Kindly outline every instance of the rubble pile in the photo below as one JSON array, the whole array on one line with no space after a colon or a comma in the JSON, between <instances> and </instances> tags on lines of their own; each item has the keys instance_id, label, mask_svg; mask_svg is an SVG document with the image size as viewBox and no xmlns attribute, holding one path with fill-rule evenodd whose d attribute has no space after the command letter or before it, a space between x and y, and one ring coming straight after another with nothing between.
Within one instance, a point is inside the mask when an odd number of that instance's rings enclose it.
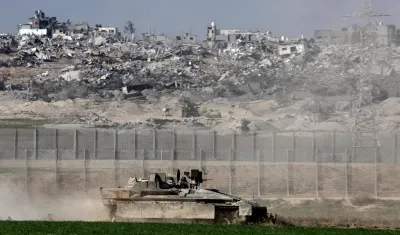
<instances>
[{"instance_id":1,"label":"rubble pile","mask_svg":"<svg viewBox=\"0 0 400 235\"><path fill-rule=\"evenodd\" d=\"M381 101L398 92L397 71L400 67L400 48L362 48L356 45L326 46L318 45L311 40L301 39L290 42L263 40L243 43L239 41L222 47L218 44L212 47L200 44L167 43L138 40L129 40L113 35L92 37L88 36L71 37L67 36L52 39L36 36L19 36L1 35L0 40L0 69L27 69L40 71L34 76L28 75L22 82L14 82L7 73L3 73L3 89L14 95L11 97L48 102L79 99L90 99L102 101L112 101L133 100L139 102L156 103L166 96L180 97L176 103L181 105L181 118L200 118L220 119L228 116L218 109L200 110L199 104L224 99L228 102L244 102L262 99L276 99L281 105L275 109L277 113L292 110L284 107L298 107L292 103L299 97L286 97L295 92L305 92L317 97L348 97L356 98L360 82L360 70L373 77L372 93L374 100ZM318 122L343 119L335 116L335 112L345 112L350 110L349 103L322 104L320 98L312 98L319 101L301 108L304 120L319 120ZM109 124L113 122L92 112L89 116L85 114L79 120L86 123ZM237 116L237 129L247 129L255 124ZM299 53L291 50L291 45L304 45L306 51ZM372 58L363 56L368 49L376 55ZM289 117L287 116L268 119L276 122ZM363 62L371 62L372 66L362 68ZM293 115L289 115L292 119L301 118L291 111ZM21 90L27 92L22 95L14 93ZM281 54L282 48L291 53ZM204 126L209 126L208 121L204 121ZM361 81L367 83L367 77ZM230 118L236 117L230 114ZM366 91L371 88L365 87Z\"/></svg>"},{"instance_id":2,"label":"rubble pile","mask_svg":"<svg viewBox=\"0 0 400 235\"><path fill-rule=\"evenodd\" d=\"M62 87L87 86L88 96L92 91L107 90L120 90L127 94L133 91L141 91L147 89L181 88L202 91L208 87L207 91L217 96L235 96L250 93L259 93L263 90L268 89L270 94L279 89L276 82L284 75L279 75L294 69L287 60L282 59L275 52L277 46L268 41L269 45L241 44L231 45L226 49L214 48L207 48L202 45L186 44L169 44L141 41L127 41L111 35L92 38L83 36L75 38L68 36L52 39L36 36L10 36L1 39L1 53L9 53L9 59L0 64L4 67L31 67L42 68L56 64L66 64L65 68L59 70L55 73L47 72L34 84L33 88L41 94L36 96L40 99L46 100L59 99L54 93L62 92ZM50 99L44 98L49 95ZM291 61L295 57L290 57ZM301 59L303 64L305 59Z\"/></svg>"}]
</instances>

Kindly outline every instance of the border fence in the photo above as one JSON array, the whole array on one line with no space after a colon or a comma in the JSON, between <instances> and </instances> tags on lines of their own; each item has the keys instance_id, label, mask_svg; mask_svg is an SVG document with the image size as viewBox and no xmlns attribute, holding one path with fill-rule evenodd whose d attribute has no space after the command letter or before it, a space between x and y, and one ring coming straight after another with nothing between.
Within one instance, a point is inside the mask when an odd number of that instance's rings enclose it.
<instances>
[{"instance_id":1,"label":"border fence","mask_svg":"<svg viewBox=\"0 0 400 235\"><path fill-rule=\"evenodd\" d=\"M205 177L204 187L218 189L224 192L244 197L263 198L283 198L342 197L364 195L379 197L400 197L400 165L397 165L398 155L398 139L396 133L380 134L381 149L372 154L352 158L349 153L351 149L351 133L328 132L230 133L219 133L212 131L198 131L182 132L158 130L113 130L91 129L75 130L53 129L2 129L0 133L0 179L13 184L13 188L26 192L28 196L34 198L45 195L65 195L77 193L88 195L97 195L100 187L126 186L129 176L146 177L149 172L166 171L172 173L174 169L188 170L192 168L203 169Z\"/></svg>"}]
</instances>

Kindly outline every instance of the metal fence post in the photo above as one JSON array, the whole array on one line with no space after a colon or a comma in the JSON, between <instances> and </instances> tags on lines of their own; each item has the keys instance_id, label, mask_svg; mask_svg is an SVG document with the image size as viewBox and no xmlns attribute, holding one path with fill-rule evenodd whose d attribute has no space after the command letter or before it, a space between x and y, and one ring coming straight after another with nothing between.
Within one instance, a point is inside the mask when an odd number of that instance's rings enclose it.
<instances>
[{"instance_id":1,"label":"metal fence post","mask_svg":"<svg viewBox=\"0 0 400 235\"><path fill-rule=\"evenodd\" d=\"M272 133L272 162L275 162L276 154L276 135L275 131L273 132Z\"/></svg>"},{"instance_id":2,"label":"metal fence post","mask_svg":"<svg viewBox=\"0 0 400 235\"><path fill-rule=\"evenodd\" d=\"M114 162L113 177L114 183L114 187L117 187L117 162L116 155L114 155L114 159L113 163Z\"/></svg>"},{"instance_id":3,"label":"metal fence post","mask_svg":"<svg viewBox=\"0 0 400 235\"><path fill-rule=\"evenodd\" d=\"M379 149L375 148L375 155L374 153L375 161L375 183L374 185L375 197L378 198L378 150Z\"/></svg>"},{"instance_id":4,"label":"metal fence post","mask_svg":"<svg viewBox=\"0 0 400 235\"><path fill-rule=\"evenodd\" d=\"M213 158L216 159L217 157L216 152L217 148L216 135L216 131L214 130L212 131L213 135L212 133L213 139Z\"/></svg>"},{"instance_id":5,"label":"metal fence post","mask_svg":"<svg viewBox=\"0 0 400 235\"><path fill-rule=\"evenodd\" d=\"M393 161L396 165L397 161L397 133L393 133Z\"/></svg>"},{"instance_id":6,"label":"metal fence post","mask_svg":"<svg viewBox=\"0 0 400 235\"><path fill-rule=\"evenodd\" d=\"M173 144L172 149L172 158L175 159L176 157L176 151L175 153L176 147L176 130L174 129L173 128L172 139L173 137L172 141L173 139L172 144ZM181 179L176 179L179 180Z\"/></svg>"},{"instance_id":7,"label":"metal fence post","mask_svg":"<svg viewBox=\"0 0 400 235\"><path fill-rule=\"evenodd\" d=\"M290 178L289 171L290 173L289 161L290 163L289 158L290 151L291 150L287 149L287 155L286 153L287 157L287 175L286 179L287 177L286 181L287 191L287 195L289 198L290 194Z\"/></svg>"},{"instance_id":8,"label":"metal fence post","mask_svg":"<svg viewBox=\"0 0 400 235\"><path fill-rule=\"evenodd\" d=\"M229 165L228 173L229 187L229 194L232 194L232 158L233 152L231 148L229 151L229 161L228 159Z\"/></svg>"},{"instance_id":9,"label":"metal fence post","mask_svg":"<svg viewBox=\"0 0 400 235\"><path fill-rule=\"evenodd\" d=\"M58 130L57 128L53 131L55 131L54 134L54 143L55 155L56 161L58 158Z\"/></svg>"},{"instance_id":10,"label":"metal fence post","mask_svg":"<svg viewBox=\"0 0 400 235\"><path fill-rule=\"evenodd\" d=\"M160 149L160 162L162 171L164 171L163 164L163 149Z\"/></svg>"},{"instance_id":11,"label":"metal fence post","mask_svg":"<svg viewBox=\"0 0 400 235\"><path fill-rule=\"evenodd\" d=\"M146 176L145 167L145 149L143 149L142 162L142 173L143 173L142 177L144 178L148 177Z\"/></svg>"},{"instance_id":12,"label":"metal fence post","mask_svg":"<svg viewBox=\"0 0 400 235\"><path fill-rule=\"evenodd\" d=\"M257 154L258 168L257 187L258 185L258 197L261 197L261 167L260 154L260 150L257 150Z\"/></svg>"},{"instance_id":13,"label":"metal fence post","mask_svg":"<svg viewBox=\"0 0 400 235\"><path fill-rule=\"evenodd\" d=\"M38 153L37 149L38 145L38 131L36 127L35 126L34 133L34 159L38 160L36 159L38 159L38 154L36 153Z\"/></svg>"},{"instance_id":14,"label":"metal fence post","mask_svg":"<svg viewBox=\"0 0 400 235\"><path fill-rule=\"evenodd\" d=\"M175 168L175 160L176 158L175 153L175 149L170 150L172 151L171 160L171 164L173 172ZM181 179L177 179L178 181Z\"/></svg>"},{"instance_id":15,"label":"metal fence post","mask_svg":"<svg viewBox=\"0 0 400 235\"><path fill-rule=\"evenodd\" d=\"M157 129L153 129L153 156L155 160L157 157L157 141L156 134L157 136L156 130Z\"/></svg>"},{"instance_id":16,"label":"metal fence post","mask_svg":"<svg viewBox=\"0 0 400 235\"><path fill-rule=\"evenodd\" d=\"M292 161L295 162L296 162L296 135L294 131L292 133Z\"/></svg>"},{"instance_id":17,"label":"metal fence post","mask_svg":"<svg viewBox=\"0 0 400 235\"><path fill-rule=\"evenodd\" d=\"M78 132L76 128L74 131L74 149L75 159L78 159Z\"/></svg>"},{"instance_id":18,"label":"metal fence post","mask_svg":"<svg viewBox=\"0 0 400 235\"><path fill-rule=\"evenodd\" d=\"M347 147L345 150L346 151L345 156L345 197L348 198L348 172L349 156L349 151Z\"/></svg>"},{"instance_id":19,"label":"metal fence post","mask_svg":"<svg viewBox=\"0 0 400 235\"><path fill-rule=\"evenodd\" d=\"M200 156L199 157L199 167L200 171L203 171L203 149L200 149L199 152Z\"/></svg>"},{"instance_id":20,"label":"metal fence post","mask_svg":"<svg viewBox=\"0 0 400 235\"><path fill-rule=\"evenodd\" d=\"M118 160L118 133L117 129L114 129L113 148L114 148L113 151L115 161L117 158Z\"/></svg>"},{"instance_id":21,"label":"metal fence post","mask_svg":"<svg viewBox=\"0 0 400 235\"><path fill-rule=\"evenodd\" d=\"M197 152L196 147L196 130L193 130L192 141L192 148L193 154L192 159L196 159L196 150Z\"/></svg>"},{"instance_id":22,"label":"metal fence post","mask_svg":"<svg viewBox=\"0 0 400 235\"><path fill-rule=\"evenodd\" d=\"M312 146L313 160L315 163L316 159L315 153L316 149L316 138L315 131L312 131Z\"/></svg>"},{"instance_id":23,"label":"metal fence post","mask_svg":"<svg viewBox=\"0 0 400 235\"><path fill-rule=\"evenodd\" d=\"M232 153L232 159L235 159L236 158L235 154L236 156L236 149L237 151L236 146L236 131L233 131L232 134L232 145L231 149Z\"/></svg>"},{"instance_id":24,"label":"metal fence post","mask_svg":"<svg viewBox=\"0 0 400 235\"><path fill-rule=\"evenodd\" d=\"M84 149L84 154L83 152L84 158L84 174L83 178L84 176L83 182L84 180L84 193L86 197L87 195L87 171L86 167L87 169L87 151L88 150Z\"/></svg>"},{"instance_id":25,"label":"metal fence post","mask_svg":"<svg viewBox=\"0 0 400 235\"><path fill-rule=\"evenodd\" d=\"M14 142L14 159L17 160L18 158L18 130L16 127L15 131Z\"/></svg>"},{"instance_id":26,"label":"metal fence post","mask_svg":"<svg viewBox=\"0 0 400 235\"><path fill-rule=\"evenodd\" d=\"M255 132L253 132L253 161L257 161L257 153L256 146L257 148L256 143L257 133Z\"/></svg>"},{"instance_id":27,"label":"metal fence post","mask_svg":"<svg viewBox=\"0 0 400 235\"><path fill-rule=\"evenodd\" d=\"M332 133L332 154L333 162L336 162L336 154L335 149L336 151L336 131L335 129Z\"/></svg>"},{"instance_id":28,"label":"metal fence post","mask_svg":"<svg viewBox=\"0 0 400 235\"><path fill-rule=\"evenodd\" d=\"M275 162L276 160L276 132L273 132L272 135L272 162Z\"/></svg>"},{"instance_id":29,"label":"metal fence post","mask_svg":"<svg viewBox=\"0 0 400 235\"><path fill-rule=\"evenodd\" d=\"M94 154L93 158L96 159L97 159L97 155L98 143L98 132L97 128L95 128L94 133L94 147L93 152L94 150Z\"/></svg>"},{"instance_id":30,"label":"metal fence post","mask_svg":"<svg viewBox=\"0 0 400 235\"><path fill-rule=\"evenodd\" d=\"M315 151L315 155L316 161L315 159L316 167L316 197L319 197L319 150L318 147Z\"/></svg>"},{"instance_id":31,"label":"metal fence post","mask_svg":"<svg viewBox=\"0 0 400 235\"><path fill-rule=\"evenodd\" d=\"M134 138L133 142L134 152L134 158L137 159L138 159L137 152L137 131L138 130L134 129Z\"/></svg>"},{"instance_id":32,"label":"metal fence post","mask_svg":"<svg viewBox=\"0 0 400 235\"><path fill-rule=\"evenodd\" d=\"M55 188L56 186L56 192L58 196L60 192L59 187L59 183L58 168L58 149L56 149L54 150L55 160L55 179L56 183Z\"/></svg>"},{"instance_id":33,"label":"metal fence post","mask_svg":"<svg viewBox=\"0 0 400 235\"><path fill-rule=\"evenodd\" d=\"M28 201L30 198L30 192L29 175L30 177L29 167L28 156L29 154L28 149L25 149L25 182L26 194Z\"/></svg>"}]
</instances>

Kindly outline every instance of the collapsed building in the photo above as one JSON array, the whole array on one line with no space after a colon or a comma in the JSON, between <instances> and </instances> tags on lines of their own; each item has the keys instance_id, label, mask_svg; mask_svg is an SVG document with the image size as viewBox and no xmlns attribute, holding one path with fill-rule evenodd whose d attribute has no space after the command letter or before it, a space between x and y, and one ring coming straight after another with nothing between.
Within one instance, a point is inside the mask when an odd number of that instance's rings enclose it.
<instances>
[{"instance_id":1,"label":"collapsed building","mask_svg":"<svg viewBox=\"0 0 400 235\"><path fill-rule=\"evenodd\" d=\"M67 21L69 22L59 24L58 27L54 27L52 30L52 38L62 37L69 36L73 37L76 36L85 36L89 35L90 28L88 24L87 23L75 24L71 24L71 22Z\"/></svg>"},{"instance_id":2,"label":"collapsed building","mask_svg":"<svg viewBox=\"0 0 400 235\"><path fill-rule=\"evenodd\" d=\"M306 44L313 46L306 41L281 42L277 40L273 40L269 33L268 40L252 40L251 35L247 35L248 41L259 43L257 47L244 43L238 43L234 40L228 42L234 46L223 50L214 49L198 43L196 35L188 34L171 41L165 40L155 41L152 34L143 34L142 40L131 41L127 42L119 39L120 35L117 35L112 27L104 34L96 34L90 33L90 27L86 24L73 25L68 22L65 24L55 24L59 30L61 25L64 31L56 33L50 41L40 35L20 35L12 38L15 44L8 45L13 53L11 58L3 64L8 67L17 66L25 66L29 68L40 68L42 64L58 63L62 62L66 63L66 69L60 71L57 76L65 83L81 83L85 81L90 91L107 88L120 91L127 97L136 97L145 89L180 88L196 90L207 86L212 87L215 92L213 96L226 96L232 94L246 93L249 89L249 85L256 90L260 90L263 82L244 79L241 74L254 73L271 73L273 69L268 69L283 63L281 59L288 55L299 56L304 56L306 52ZM54 84L47 86L46 90L31 96L40 99L49 100L58 99L54 93L60 92L64 89ZM231 93L223 89L217 88L218 84L231 83L228 78L233 75L241 81L243 87ZM228 67L215 70L212 63L206 61L215 56ZM229 72L231 66L236 67L239 63L245 63L247 68L237 70L233 73ZM41 82L52 83L50 76L46 75ZM76 66L84 68L69 68L67 65L72 62ZM101 25L96 25L96 29L101 32ZM222 31L223 34L230 35L228 31ZM72 36L80 36L67 38L63 35Z\"/></svg>"},{"instance_id":3,"label":"collapsed building","mask_svg":"<svg viewBox=\"0 0 400 235\"><path fill-rule=\"evenodd\" d=\"M180 36L176 36L175 38L178 43L191 44L196 44L198 40L198 39L197 35L189 33L186 33Z\"/></svg>"},{"instance_id":4,"label":"collapsed building","mask_svg":"<svg viewBox=\"0 0 400 235\"><path fill-rule=\"evenodd\" d=\"M280 56L300 55L304 55L306 51L306 47L303 40L290 40L287 38L282 37L281 39L273 37L271 32L269 31L264 32L234 29L218 29L214 21L207 28L206 38L204 44L209 47L227 48L228 46L237 45L243 45L248 44L259 45L261 50L273 50ZM263 45L274 45L275 48L268 47L263 47Z\"/></svg>"},{"instance_id":5,"label":"collapsed building","mask_svg":"<svg viewBox=\"0 0 400 235\"><path fill-rule=\"evenodd\" d=\"M96 24L94 29L92 30L93 36L110 35L120 35L120 33L117 27L110 26L106 26L101 24Z\"/></svg>"},{"instance_id":6,"label":"collapsed building","mask_svg":"<svg viewBox=\"0 0 400 235\"><path fill-rule=\"evenodd\" d=\"M247 42L251 42L259 40L263 37L267 37L269 39L273 41L276 40L271 37L271 33L269 31L265 32L261 32L257 31L258 32L249 31L245 31L237 29L218 29L215 22L211 22L210 26L207 27L206 39L205 42L211 47L215 45L215 44L222 43L226 44L229 43L242 42L246 43Z\"/></svg>"},{"instance_id":7,"label":"collapsed building","mask_svg":"<svg viewBox=\"0 0 400 235\"><path fill-rule=\"evenodd\" d=\"M329 44L335 45L352 44L360 43L361 40L360 35L361 30L360 25L352 25L350 26L341 28L340 30L321 30L323 29L314 30L314 37L317 43L328 45ZM381 23L375 23L373 28L375 32L371 32L375 35L375 41L377 42L377 46L381 46L400 45L400 31L398 28L396 31L396 26L392 24L385 24Z\"/></svg>"},{"instance_id":8,"label":"collapsed building","mask_svg":"<svg viewBox=\"0 0 400 235\"><path fill-rule=\"evenodd\" d=\"M198 40L198 36L194 34L188 33L186 33L182 35L175 36L175 38L172 38L167 35L163 33L156 34L154 33L142 33L141 37L141 41L142 40L149 42L171 43L191 44L197 44Z\"/></svg>"},{"instance_id":9,"label":"collapsed building","mask_svg":"<svg viewBox=\"0 0 400 235\"><path fill-rule=\"evenodd\" d=\"M21 35L29 35L46 36L51 37L53 28L57 22L56 17L47 17L43 11L39 10L38 10L36 11L35 11L34 15L28 19L28 23L24 24L20 24L18 27L19 33Z\"/></svg>"},{"instance_id":10,"label":"collapsed building","mask_svg":"<svg viewBox=\"0 0 400 235\"><path fill-rule=\"evenodd\" d=\"M69 20L66 22L58 22L56 17L47 17L43 11L37 10L32 17L28 18L28 23L19 25L18 28L19 35L28 35L45 36L49 38L63 37L68 36L88 36L89 34L94 36L101 35L106 35L110 34L115 35L119 35L118 28L110 26L103 26L100 24L96 24L95 28L91 28L87 23L81 23L73 24Z\"/></svg>"},{"instance_id":11,"label":"collapsed building","mask_svg":"<svg viewBox=\"0 0 400 235\"><path fill-rule=\"evenodd\" d=\"M199 43L196 35L185 34L180 38L171 38L163 34L148 33L131 40L124 40L116 28L96 24L94 30L87 24L58 23L55 18L48 18L38 11L38 19L48 19L33 25L50 29L53 35L34 34L0 35L0 68L4 84L0 88L16 99L40 100L45 103L80 99L154 104L168 97L179 97L183 117L196 117L219 118L222 114L217 110L200 110L200 104L212 100L229 103L234 101L279 100L283 104L289 103L285 97L292 93L297 93L289 100L294 100L312 97L331 97L344 103L333 108L329 105L321 104L319 100L311 103L317 107L305 107L306 111L311 113L304 116L305 120L320 121L328 120L331 110L348 111L353 107L349 103L357 95L358 73L360 66L360 55L364 49L348 44L333 45L316 43L313 39L300 38L296 39L279 38L273 37L271 32L218 29L214 22L206 28L206 40ZM400 56L394 56L391 60L387 59L390 54L400 55L400 51L396 48L391 49L373 48L380 54L368 72L374 76L374 97L378 102L387 98L399 95L398 71L400 70ZM24 72L14 73L20 70Z\"/></svg>"}]
</instances>

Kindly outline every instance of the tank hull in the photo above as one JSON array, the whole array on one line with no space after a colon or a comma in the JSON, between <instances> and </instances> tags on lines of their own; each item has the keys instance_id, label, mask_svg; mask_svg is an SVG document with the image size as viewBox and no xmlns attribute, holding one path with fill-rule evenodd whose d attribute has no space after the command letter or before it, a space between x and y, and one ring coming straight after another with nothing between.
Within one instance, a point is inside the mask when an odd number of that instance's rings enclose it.
<instances>
[{"instance_id":1,"label":"tank hull","mask_svg":"<svg viewBox=\"0 0 400 235\"><path fill-rule=\"evenodd\" d=\"M137 199L126 200L114 199L103 199L103 203L109 208L109 216L111 221L132 222L151 222L176 223L227 224L238 224L264 222L267 218L267 208L265 207L251 205L244 202L227 202L211 200L209 201L199 198L195 200L183 200L180 198L170 198L170 200L149 198L143 199Z\"/></svg>"},{"instance_id":2,"label":"tank hull","mask_svg":"<svg viewBox=\"0 0 400 235\"><path fill-rule=\"evenodd\" d=\"M254 223L263 222L269 219L266 207L261 206L256 203L227 194L215 189L202 189L198 187L202 181L202 172L196 169L192 169L190 174L186 171L183 178L180 177L180 171L178 170L176 179L180 179L178 184L172 177L168 176L164 173L150 173L148 179L142 179L138 180L134 177L131 177L128 182L129 186L121 188L100 188L101 197L105 206L109 208L110 221L152 222L183 223L224 223L222 224Z\"/></svg>"}]
</instances>

